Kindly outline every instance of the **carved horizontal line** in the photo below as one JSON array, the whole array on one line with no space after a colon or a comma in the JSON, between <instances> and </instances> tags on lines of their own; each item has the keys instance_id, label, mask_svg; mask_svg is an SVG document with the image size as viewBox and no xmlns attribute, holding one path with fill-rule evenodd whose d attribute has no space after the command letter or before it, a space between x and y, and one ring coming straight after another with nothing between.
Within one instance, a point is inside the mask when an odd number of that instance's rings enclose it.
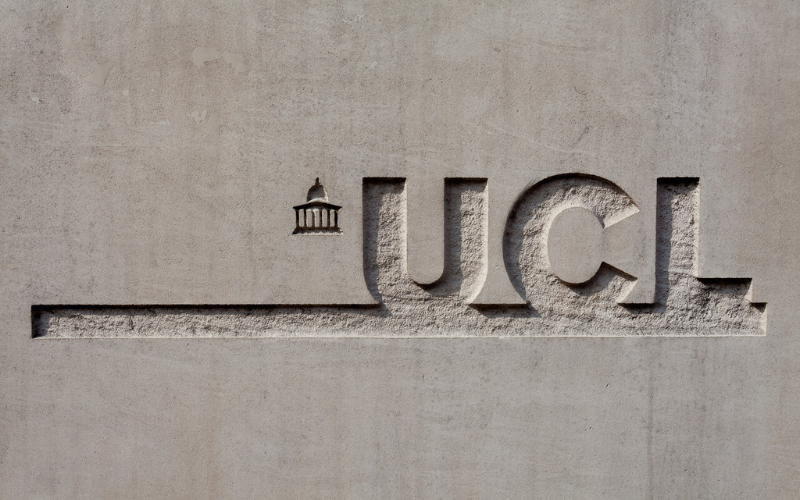
<instances>
[{"instance_id":1,"label":"carved horizontal line","mask_svg":"<svg viewBox=\"0 0 800 500\"><path fill-rule=\"evenodd\" d=\"M411 321L393 318L392 314L375 307L285 306L253 305L33 305L32 312L33 338L60 339L122 338L297 338L320 337L365 338L566 337L709 337L764 336L764 330L738 327L690 328L629 328L615 321L604 324L594 321L587 323L575 318L556 320L539 317L531 307L482 310L471 308L464 312L465 321L454 324L423 320ZM631 318L643 313L630 307ZM474 328L470 323L481 325Z\"/></svg>"}]
</instances>

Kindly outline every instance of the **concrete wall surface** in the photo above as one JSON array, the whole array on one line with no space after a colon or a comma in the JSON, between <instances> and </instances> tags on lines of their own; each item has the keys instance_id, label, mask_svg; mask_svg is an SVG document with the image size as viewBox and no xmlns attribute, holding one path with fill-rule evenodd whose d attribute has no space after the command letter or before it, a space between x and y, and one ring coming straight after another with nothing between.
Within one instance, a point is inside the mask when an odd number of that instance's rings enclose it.
<instances>
[{"instance_id":1,"label":"concrete wall surface","mask_svg":"<svg viewBox=\"0 0 800 500\"><path fill-rule=\"evenodd\" d=\"M0 3L0 499L644 499L800 499L800 52L800 1L638 0L377 1L157 0L130 1L37 0Z\"/></svg>"}]
</instances>

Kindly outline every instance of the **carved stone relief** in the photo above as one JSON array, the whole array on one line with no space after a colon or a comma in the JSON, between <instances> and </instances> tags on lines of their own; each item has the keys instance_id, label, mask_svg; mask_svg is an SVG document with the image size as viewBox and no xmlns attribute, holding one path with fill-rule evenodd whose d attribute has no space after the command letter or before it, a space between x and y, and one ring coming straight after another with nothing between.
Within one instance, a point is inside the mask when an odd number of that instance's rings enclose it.
<instances>
[{"instance_id":1,"label":"carved stone relief","mask_svg":"<svg viewBox=\"0 0 800 500\"><path fill-rule=\"evenodd\" d=\"M698 179L660 179L657 186L656 255L656 288L654 304L627 304L625 300L637 282L635 256L647 250L631 225L640 210L624 191L608 180L584 175L560 175L543 180L524 191L507 218L502 255L510 281L524 303L517 306L487 306L473 303L487 277L487 181L483 179L447 179L444 188L445 205L443 275L432 283L420 283L408 275L408 198L404 178L365 178L363 186L363 233L364 277L376 306L300 306L246 305L204 306L158 305L125 307L110 305L33 307L33 337L58 338L114 337L320 337L615 336L715 336L764 335L766 331L766 305L749 302L749 279L696 279L700 204ZM338 232L338 207L328 202L328 196L318 179L309 192L307 204L294 207L297 223L296 234ZM334 214L321 217L316 213L327 210Z\"/></svg>"}]
</instances>

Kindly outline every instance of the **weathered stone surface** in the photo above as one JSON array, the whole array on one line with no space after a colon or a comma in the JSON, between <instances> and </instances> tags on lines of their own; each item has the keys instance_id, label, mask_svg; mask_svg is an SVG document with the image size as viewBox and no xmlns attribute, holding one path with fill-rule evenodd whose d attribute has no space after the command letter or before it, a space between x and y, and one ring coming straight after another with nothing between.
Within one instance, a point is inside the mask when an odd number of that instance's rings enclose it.
<instances>
[{"instance_id":1,"label":"weathered stone surface","mask_svg":"<svg viewBox=\"0 0 800 500\"><path fill-rule=\"evenodd\" d=\"M0 498L749 498L794 499L800 489L800 311L800 196L800 62L800 7L789 1L764 3L664 2L266 2L5 2L0 9L0 295Z\"/></svg>"}]
</instances>

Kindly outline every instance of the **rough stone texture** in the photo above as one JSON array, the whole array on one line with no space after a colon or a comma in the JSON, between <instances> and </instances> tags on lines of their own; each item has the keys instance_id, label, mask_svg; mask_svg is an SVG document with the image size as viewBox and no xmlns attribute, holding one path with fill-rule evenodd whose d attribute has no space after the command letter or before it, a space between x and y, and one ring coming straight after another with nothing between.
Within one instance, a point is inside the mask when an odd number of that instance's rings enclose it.
<instances>
[{"instance_id":1,"label":"rough stone texture","mask_svg":"<svg viewBox=\"0 0 800 500\"><path fill-rule=\"evenodd\" d=\"M0 2L0 472L0 499L128 498L360 498L795 499L800 488L800 196L800 2L534 0L389 2L328 1L37 0ZM560 199L558 182L576 178L610 181L601 198L639 211L604 228L607 264L591 284L571 289L548 273L538 231ZM341 234L295 234L295 213L317 176L341 212ZM186 338L216 320L215 334L262 336L335 332L334 316L366 326L345 329L346 338ZM364 201L364 178L407 180L368 184L367 197L380 202L389 232L367 245L367 260L395 266L365 274L364 237L380 220ZM485 256L473 236L456 251L462 227L438 223L458 211L485 225ZM52 312L43 338L32 337L32 306L67 305ZM447 267L445 283L421 289L400 272L404 261L422 283ZM576 199L597 211L605 206L592 188ZM141 337L47 339L61 335L110 336L115 330ZM505 233L523 235L519 253L503 243ZM380 322L386 325L382 339L358 337ZM410 246L402 247L403 205L405 195ZM662 240L666 226L683 228L674 244ZM148 316L146 306L187 305ZM658 221L667 201L677 218ZM522 337L490 333L495 324ZM519 234L505 224L512 211ZM119 308L89 311L84 306L105 305ZM232 329L229 319L252 322Z\"/></svg>"}]
</instances>

